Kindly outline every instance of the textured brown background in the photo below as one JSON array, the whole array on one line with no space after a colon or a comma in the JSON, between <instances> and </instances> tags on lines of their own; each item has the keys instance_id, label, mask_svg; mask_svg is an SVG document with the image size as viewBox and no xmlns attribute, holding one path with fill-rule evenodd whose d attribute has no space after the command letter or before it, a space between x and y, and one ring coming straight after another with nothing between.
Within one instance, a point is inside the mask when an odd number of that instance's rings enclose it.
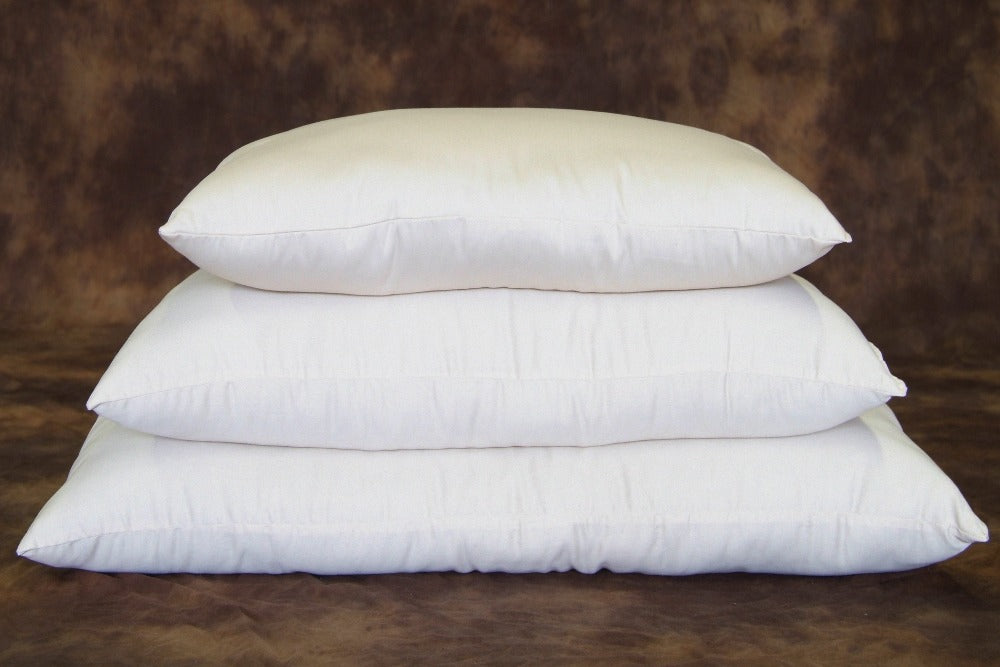
<instances>
[{"instance_id":1,"label":"textured brown background","mask_svg":"<svg viewBox=\"0 0 1000 667\"><path fill-rule=\"evenodd\" d=\"M229 152L250 140L320 119L386 108L430 106L555 106L620 112L695 125L754 143L820 195L854 237L805 273L849 312L890 359L914 356L978 359L1000 355L997 291L1000 280L1000 58L997 1L658 2L430 1L232 2L0 2L0 316L11 326L135 323L192 267L160 241L155 231L182 197Z\"/></svg>"},{"instance_id":2,"label":"textured brown background","mask_svg":"<svg viewBox=\"0 0 1000 667\"><path fill-rule=\"evenodd\" d=\"M998 664L1000 656L1000 348L1000 192L1000 2L992 0L758 2L336 1L327 3L103 1L0 0L0 664L116 664L232 662L259 664L539 663L830 664ZM883 351L912 394L892 404L908 432L955 480L994 537L939 565L905 573L826 578L725 575L706 576L429 574L368 577L112 575L47 568L12 555L33 516L61 484L93 419L82 404L128 331L192 267L157 238L156 230L187 191L233 149L255 138L330 117L397 106L570 106L628 113L703 127L754 143L820 195L855 237L805 273L850 313Z\"/></svg>"}]
</instances>

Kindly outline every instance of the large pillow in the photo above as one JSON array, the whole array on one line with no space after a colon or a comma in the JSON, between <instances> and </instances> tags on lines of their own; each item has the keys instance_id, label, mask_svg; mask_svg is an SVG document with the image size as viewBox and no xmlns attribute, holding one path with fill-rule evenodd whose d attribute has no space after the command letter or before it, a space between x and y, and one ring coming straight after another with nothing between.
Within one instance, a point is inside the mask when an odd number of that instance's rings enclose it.
<instances>
[{"instance_id":1,"label":"large pillow","mask_svg":"<svg viewBox=\"0 0 1000 667\"><path fill-rule=\"evenodd\" d=\"M19 554L49 565L107 571L174 572L307 572L337 574L446 570L527 572L574 569L589 573L602 568L660 574L741 571L808 574L841 574L907 569L945 559L988 537L986 529L945 474L902 433L887 406L826 432L787 438L645 442L585 448L517 448L371 452L174 441L134 432L99 418L65 484L45 506L17 549Z\"/></svg>"},{"instance_id":2,"label":"large pillow","mask_svg":"<svg viewBox=\"0 0 1000 667\"><path fill-rule=\"evenodd\" d=\"M604 113L548 109L416 109L372 113L313 124L257 141L233 153L183 200L161 232L164 239L199 266L241 284L274 290L382 294L479 287L513 287L605 292L700 288L754 284L785 276L823 255L834 245L851 239L817 197L756 149L717 134L664 122Z\"/></svg>"},{"instance_id":3,"label":"large pillow","mask_svg":"<svg viewBox=\"0 0 1000 667\"><path fill-rule=\"evenodd\" d=\"M815 431L837 425L905 390L850 318L803 279L792 276L758 286L712 290L604 294L508 289L476 289L378 297L270 292L239 286L200 270L176 287L135 330L93 392L87 406L135 430L184 439L283 445L373 449L565 445L579 446L661 438L778 436Z\"/></svg>"}]
</instances>

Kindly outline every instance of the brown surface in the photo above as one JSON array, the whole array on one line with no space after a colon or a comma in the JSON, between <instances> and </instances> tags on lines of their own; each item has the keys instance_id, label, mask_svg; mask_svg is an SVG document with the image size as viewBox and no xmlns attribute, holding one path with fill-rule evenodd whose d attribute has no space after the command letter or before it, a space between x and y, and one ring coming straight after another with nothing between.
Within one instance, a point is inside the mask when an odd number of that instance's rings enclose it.
<instances>
[{"instance_id":1,"label":"brown surface","mask_svg":"<svg viewBox=\"0 0 1000 667\"><path fill-rule=\"evenodd\" d=\"M386 108L421 106L553 106L613 111L695 125L755 143L820 195L853 235L856 243L836 250L805 273L853 316L890 359L913 355L952 359L1000 358L996 291L1000 278L1000 11L997 0L843 0L763 2L536 1L524 0L266 2L243 0L184 2L113 0L91 3L0 0L0 315L17 324L133 324L191 269L154 232L188 191L230 151L251 140L316 120Z\"/></svg>"},{"instance_id":2,"label":"brown surface","mask_svg":"<svg viewBox=\"0 0 1000 667\"><path fill-rule=\"evenodd\" d=\"M319 577L304 574L275 576L112 575L52 569L14 556L15 547L37 511L62 482L93 420L82 404L128 330L97 328L54 334L7 335L0 344L0 664L230 661L321 663L342 660L400 664L415 661L436 664L455 661L533 663L549 660L737 663L746 661L837 664L912 663L935 664L996 664L1000 659L1000 468L995 429L1000 410L1000 371L900 362L895 370L910 383L912 397L892 403L907 430L949 473L990 528L993 542L974 545L951 561L912 572L828 578L731 574L685 577L571 573L545 575L449 574Z\"/></svg>"}]
</instances>

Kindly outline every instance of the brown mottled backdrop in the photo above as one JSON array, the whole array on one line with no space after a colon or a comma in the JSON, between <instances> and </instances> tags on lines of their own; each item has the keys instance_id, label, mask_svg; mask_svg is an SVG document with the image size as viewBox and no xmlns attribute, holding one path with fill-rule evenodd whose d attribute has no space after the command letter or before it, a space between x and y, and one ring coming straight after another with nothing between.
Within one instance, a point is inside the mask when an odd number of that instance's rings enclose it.
<instances>
[{"instance_id":1,"label":"brown mottled backdrop","mask_svg":"<svg viewBox=\"0 0 1000 667\"><path fill-rule=\"evenodd\" d=\"M620 112L694 125L754 143L820 195L856 240L836 250L805 273L851 314L891 359L918 356L973 361L1000 357L1000 261L1000 68L997 1L652 2L444 1L371 2L367 0L279 3L251 0L204 2L129 1L71 2L0 0L0 315L7 326L36 327L134 323L193 268L161 242L155 231L182 197L230 151L251 140L313 121L378 109L429 106L553 106Z\"/></svg>"}]
</instances>

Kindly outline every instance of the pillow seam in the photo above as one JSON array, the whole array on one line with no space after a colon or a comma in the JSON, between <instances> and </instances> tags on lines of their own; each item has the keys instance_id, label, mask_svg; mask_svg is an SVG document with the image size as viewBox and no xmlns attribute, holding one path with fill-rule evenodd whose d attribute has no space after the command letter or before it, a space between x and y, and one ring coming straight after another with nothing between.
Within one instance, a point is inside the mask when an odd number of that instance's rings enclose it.
<instances>
[{"instance_id":1,"label":"pillow seam","mask_svg":"<svg viewBox=\"0 0 1000 667\"><path fill-rule=\"evenodd\" d=\"M894 393L899 389L881 385L877 386L800 377L748 372L720 371L693 371L659 375L610 377L600 378L526 378L504 377L474 377L454 378L449 376L363 377L341 377L299 378L287 376L274 376L246 377L210 380L203 382L181 385L115 398L104 399L94 405L95 407L168 392L199 388L219 384L227 384L244 382L273 381L285 380L299 382L347 382L425 380L449 380L455 382L481 382L485 381L502 382L571 382L575 383L588 382L611 382L623 380L664 380L678 376L701 375L735 375L780 380L790 380L851 389L862 389L897 396L902 395Z\"/></svg>"},{"instance_id":2,"label":"pillow seam","mask_svg":"<svg viewBox=\"0 0 1000 667\"><path fill-rule=\"evenodd\" d=\"M763 235L780 236L788 238L810 240L820 243L834 245L848 241L848 239L831 239L809 234L801 234L790 232L719 226L701 226L693 225L659 226L635 223L610 222L548 218L514 217L516 216L483 218L455 214L419 217L400 217L383 219L359 225L344 227L252 232L202 232L178 230L160 230L160 234L166 238L240 238L269 237L304 234L332 234L403 222L422 222L456 220L487 222L500 221L526 223L545 223L584 226L647 230L664 232L677 231L731 232Z\"/></svg>"},{"instance_id":3,"label":"pillow seam","mask_svg":"<svg viewBox=\"0 0 1000 667\"><path fill-rule=\"evenodd\" d=\"M377 525L382 526L382 532L395 532L392 526L401 526L406 533L405 527L412 525L412 521L400 522L342 522L333 523L218 523L183 526L168 526L114 530L87 535L49 544L30 547L20 554L67 546L81 541L92 540L119 535L194 530L230 529L234 528L267 529L319 528L323 529ZM947 525L924 519L910 519L893 516L884 517L854 512L838 512L838 513L818 515L824 518L818 521L811 517L807 520L789 519L783 520L753 519L745 517L716 521L706 520L692 521L688 519L683 521L685 526L697 525L714 526L729 524L835 524L844 519L861 519L866 522L884 525L894 525L923 533L928 527L948 535L953 528L960 538L968 539L970 544L978 540L956 524ZM611 526L635 524L663 524L662 517L667 515L655 515L652 519L636 519L625 521L606 521L574 520L559 522L568 525L602 525ZM544 523L547 519L524 515L508 515L501 520L513 524L524 522ZM450 530L468 530L459 522L452 522L456 524ZM666 523L681 523L680 518ZM495 530L493 527L482 530Z\"/></svg>"}]
</instances>

